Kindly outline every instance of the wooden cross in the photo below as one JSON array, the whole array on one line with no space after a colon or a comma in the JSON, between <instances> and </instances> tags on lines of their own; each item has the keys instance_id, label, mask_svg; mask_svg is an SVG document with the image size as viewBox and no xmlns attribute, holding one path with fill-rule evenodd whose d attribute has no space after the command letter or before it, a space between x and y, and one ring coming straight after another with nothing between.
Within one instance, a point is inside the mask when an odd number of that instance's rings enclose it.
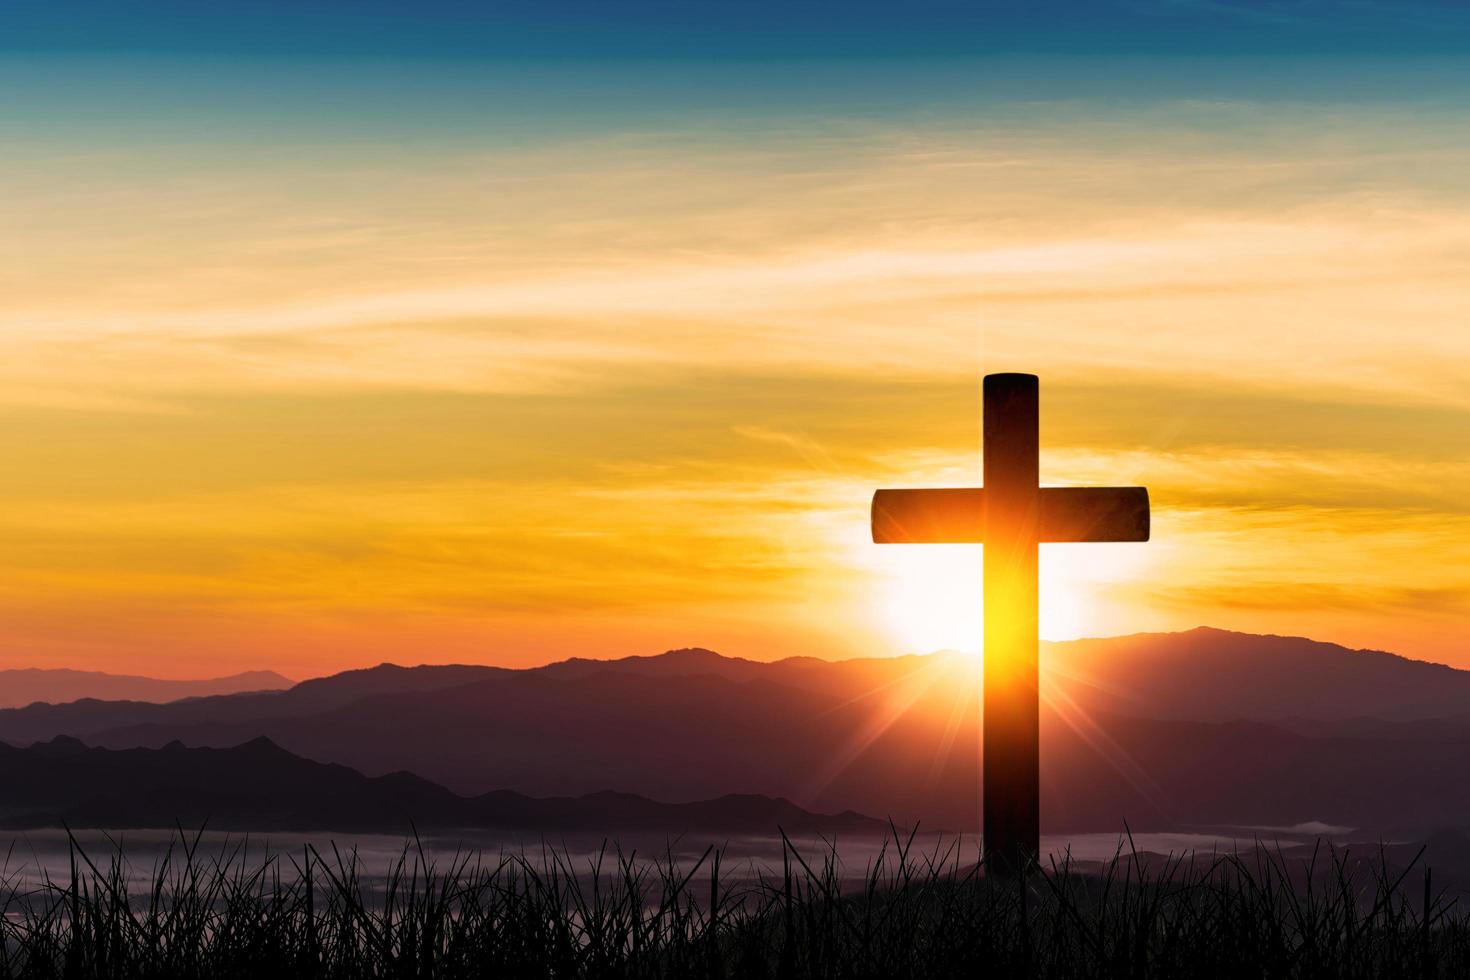
<instances>
[{"instance_id":1,"label":"wooden cross","mask_svg":"<svg viewBox=\"0 0 1470 980\"><path fill-rule=\"evenodd\" d=\"M872 536L876 543L984 543L983 845L989 867L1003 873L1017 873L1039 858L1038 546L1042 542L1147 541L1150 525L1148 493L1144 487L1039 488L1038 378L1028 374L991 374L983 379L983 488L878 489L872 501Z\"/></svg>"}]
</instances>

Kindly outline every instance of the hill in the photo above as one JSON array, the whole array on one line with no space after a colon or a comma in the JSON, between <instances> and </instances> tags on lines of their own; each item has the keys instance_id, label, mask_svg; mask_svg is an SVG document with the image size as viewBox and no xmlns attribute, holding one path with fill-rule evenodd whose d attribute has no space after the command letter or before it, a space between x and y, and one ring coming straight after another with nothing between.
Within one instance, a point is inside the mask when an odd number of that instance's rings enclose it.
<instances>
[{"instance_id":1,"label":"hill","mask_svg":"<svg viewBox=\"0 0 1470 980\"><path fill-rule=\"evenodd\" d=\"M66 735L85 739L98 732L148 725L186 726L198 723L243 723L256 735L261 723L278 718L300 716L332 709L375 694L423 692L459 686L484 679L513 673L499 668L461 665L429 665L407 668L389 664L299 682L287 689L201 697L161 704L137 700L109 700L86 698L67 703L34 703L21 708L0 710L0 740L18 746Z\"/></svg>"},{"instance_id":2,"label":"hill","mask_svg":"<svg viewBox=\"0 0 1470 980\"><path fill-rule=\"evenodd\" d=\"M283 689L293 686L290 679L271 671L251 671L218 678L198 680L169 680L146 677L64 669L27 668L0 670L0 708L15 708L38 702L57 704L86 699L162 703L189 698Z\"/></svg>"},{"instance_id":3,"label":"hill","mask_svg":"<svg viewBox=\"0 0 1470 980\"><path fill-rule=\"evenodd\" d=\"M272 738L312 758L345 762L370 773L413 770L468 794L499 785L539 796L581 795L606 786L661 799L697 799L733 792L781 796L816 810L850 809L938 828L973 829L979 809L979 710L953 671L936 669L887 691L852 700L769 682L737 682L709 675L657 678L603 674L565 681L530 674L442 691L370 698L321 714L266 724ZM1186 722L1067 710L1050 703L1043 711L1044 820L1048 831L1116 830L1126 819L1134 828L1155 830L1200 825L1289 825L1315 820L1358 827L1421 828L1458 824L1470 805L1470 739L1312 737L1258 722ZM193 725L187 735L202 744L230 745L249 725ZM135 742L144 732L113 734L118 742Z\"/></svg>"},{"instance_id":4,"label":"hill","mask_svg":"<svg viewBox=\"0 0 1470 980\"><path fill-rule=\"evenodd\" d=\"M691 649L614 661L572 660L526 671L476 667L379 667L303 683L288 691L158 705L91 703L0 711L0 736L15 742L69 734L112 748L167 745L234 746L262 735L312 760L343 763L374 776L409 770L465 796L503 788L540 797L577 797L610 787L659 800L696 800L734 792L788 798L809 809L857 811L935 827L972 828L978 811L979 677L975 659L953 654L828 662L806 657L766 664ZM1044 650L1043 766L1045 827L1049 830L1115 830L1125 818L1138 830L1214 824L1291 824L1310 821L1378 828L1451 826L1470 803L1456 787L1470 786L1470 672L1301 639L1196 630L1046 646Z\"/></svg>"},{"instance_id":5,"label":"hill","mask_svg":"<svg viewBox=\"0 0 1470 980\"><path fill-rule=\"evenodd\" d=\"M207 825L221 830L275 830L404 833L417 829L520 829L539 832L578 831L600 834L624 829L673 833L772 834L779 828L800 833L883 833L888 825L853 813L826 815L810 813L785 800L749 795L670 805L629 794L602 792L575 798L537 799L504 790L467 798L406 772L370 778L345 766L312 762L289 753L263 737L229 749L187 748L176 742L159 749L106 750L64 737L22 749L0 745L0 785L6 786L0 826L15 828L59 826L125 829Z\"/></svg>"},{"instance_id":6,"label":"hill","mask_svg":"<svg viewBox=\"0 0 1470 980\"><path fill-rule=\"evenodd\" d=\"M1449 718L1470 719L1470 672L1380 651L1358 650L1297 637L1264 636L1200 627L1187 632L1085 640L1047 645L1044 660L1056 686L1089 706L1126 714L1179 720L1222 721L1241 719L1268 721L1354 722L1368 717L1399 723Z\"/></svg>"}]
</instances>

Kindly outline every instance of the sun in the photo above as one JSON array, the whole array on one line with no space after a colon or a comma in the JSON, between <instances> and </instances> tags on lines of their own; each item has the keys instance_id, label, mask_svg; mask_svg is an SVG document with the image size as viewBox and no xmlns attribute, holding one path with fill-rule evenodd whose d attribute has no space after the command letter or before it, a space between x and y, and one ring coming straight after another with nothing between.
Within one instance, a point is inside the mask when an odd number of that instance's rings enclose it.
<instances>
[{"instance_id":1,"label":"sun","mask_svg":"<svg viewBox=\"0 0 1470 980\"><path fill-rule=\"evenodd\" d=\"M927 545L874 549L869 556L875 576L872 615L896 652L927 652L946 649L977 654L982 653L983 617L983 546L974 545ZM1108 586L1128 576L1134 563L1127 547L1092 544L1043 545L1040 558L1040 637L1051 641L1106 633L1116 628L1105 596Z\"/></svg>"},{"instance_id":2,"label":"sun","mask_svg":"<svg viewBox=\"0 0 1470 980\"><path fill-rule=\"evenodd\" d=\"M873 612L891 643L900 652L927 652L943 649L980 653L983 621L981 547L970 545L934 545L881 549L878 559L878 578Z\"/></svg>"}]
</instances>

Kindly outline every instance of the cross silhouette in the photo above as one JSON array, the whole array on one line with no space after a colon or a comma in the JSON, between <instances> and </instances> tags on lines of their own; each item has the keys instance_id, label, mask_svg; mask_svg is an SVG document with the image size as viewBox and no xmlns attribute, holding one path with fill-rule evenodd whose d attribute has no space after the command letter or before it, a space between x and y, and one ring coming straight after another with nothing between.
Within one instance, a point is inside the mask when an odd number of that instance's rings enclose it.
<instances>
[{"instance_id":1,"label":"cross silhouette","mask_svg":"<svg viewBox=\"0 0 1470 980\"><path fill-rule=\"evenodd\" d=\"M1038 544L1045 542L1147 541L1150 525L1148 493L1144 487L1043 488L1039 487L1038 378L1032 374L985 375L983 386L983 488L889 489L875 491L872 504L872 536L876 543L984 543L983 843L988 867L1003 873L1017 873L1039 857Z\"/></svg>"}]
</instances>

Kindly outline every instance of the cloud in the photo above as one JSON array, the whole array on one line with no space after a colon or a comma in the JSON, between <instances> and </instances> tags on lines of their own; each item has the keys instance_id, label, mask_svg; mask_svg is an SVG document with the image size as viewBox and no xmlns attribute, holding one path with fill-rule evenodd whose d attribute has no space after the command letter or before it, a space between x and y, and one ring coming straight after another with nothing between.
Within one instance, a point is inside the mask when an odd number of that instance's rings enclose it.
<instances>
[{"instance_id":1,"label":"cloud","mask_svg":"<svg viewBox=\"0 0 1470 980\"><path fill-rule=\"evenodd\" d=\"M1043 463L1048 480L1151 487L1157 532L1119 575L1080 576L1118 629L1225 623L1291 630L1289 619L1372 635L1405 624L1395 649L1441 649L1466 580L1446 542L1466 539L1464 433L1470 430L1470 292L1462 274L1470 240L1463 138L1430 109L1388 115L1168 100L1088 122L1085 106L1025 105L997 123L751 129L678 145L655 135L516 150L366 159L259 182L226 166L175 186L144 163L97 187L89 170L28 174L16 206L35 235L0 242L0 568L8 646L76 652L221 649L269 661L276 649L338 665L378 656L524 655L578 644L738 640L744 654L879 652L870 612L899 573L867 541L867 501L873 487L979 480L979 375L1000 368L1043 375Z\"/></svg>"}]
</instances>

